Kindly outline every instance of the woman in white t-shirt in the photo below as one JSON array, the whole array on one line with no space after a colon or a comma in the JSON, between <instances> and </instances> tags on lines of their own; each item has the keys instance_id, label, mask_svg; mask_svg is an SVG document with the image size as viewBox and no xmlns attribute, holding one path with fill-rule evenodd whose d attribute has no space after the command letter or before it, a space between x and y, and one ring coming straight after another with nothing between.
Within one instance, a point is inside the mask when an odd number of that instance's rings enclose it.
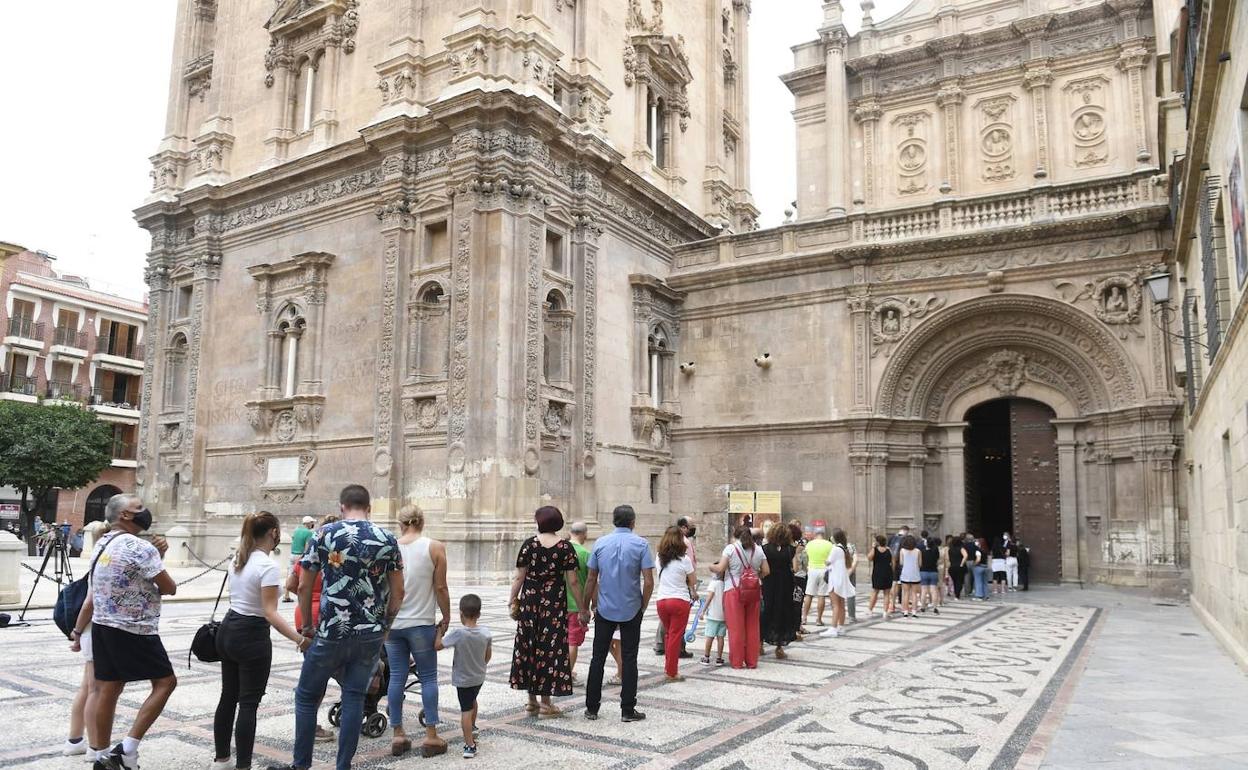
<instances>
[{"instance_id":1,"label":"woman in white t-shirt","mask_svg":"<svg viewBox=\"0 0 1248 770\"><path fill-rule=\"evenodd\" d=\"M243 522L239 545L230 576L230 608L222 621L216 637L217 651L221 659L222 691L214 719L215 758L211 770L227 770L232 767L244 770L251 767L255 735L257 710L266 688L272 659L271 626L293 643L301 653L310 646L311 640L303 636L277 612L282 573L269 556L280 540L280 523L272 513L262 511L246 516ZM235 739L235 762L230 762L231 733Z\"/></svg>"},{"instance_id":2,"label":"woman in white t-shirt","mask_svg":"<svg viewBox=\"0 0 1248 770\"><path fill-rule=\"evenodd\" d=\"M739 526L735 533L736 541L728 544L724 549L719 560L711 568L712 572L724 576L725 589L723 606L729 641L729 659L733 668L756 668L761 650L760 619L761 599L761 579L769 575L769 569L761 547L757 547L749 526ZM741 582L747 565L751 568L758 581L757 591L741 591Z\"/></svg>"},{"instance_id":3,"label":"woman in white t-shirt","mask_svg":"<svg viewBox=\"0 0 1248 770\"><path fill-rule=\"evenodd\" d=\"M696 595L696 574L683 534L678 526L667 527L658 547L659 578L656 598L658 614L665 630L664 649L666 682L684 681L684 677L679 675L679 658L682 648L682 642L690 612L692 597Z\"/></svg>"}]
</instances>

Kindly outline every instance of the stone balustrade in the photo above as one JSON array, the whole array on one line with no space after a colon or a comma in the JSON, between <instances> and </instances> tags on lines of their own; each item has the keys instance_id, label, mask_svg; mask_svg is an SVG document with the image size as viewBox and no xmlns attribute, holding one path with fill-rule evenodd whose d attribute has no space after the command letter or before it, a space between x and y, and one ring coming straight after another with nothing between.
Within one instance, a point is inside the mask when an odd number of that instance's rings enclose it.
<instances>
[{"instance_id":1,"label":"stone balustrade","mask_svg":"<svg viewBox=\"0 0 1248 770\"><path fill-rule=\"evenodd\" d=\"M679 273L713 269L745 260L758 261L819 251L964 235L1058 223L1116 214L1126 211L1168 205L1165 177L1151 170L1130 175L1063 185L1041 185L1020 192L963 198L947 198L921 206L876 212L856 211L847 215L786 224L772 229L702 241L675 249L675 269Z\"/></svg>"}]
</instances>

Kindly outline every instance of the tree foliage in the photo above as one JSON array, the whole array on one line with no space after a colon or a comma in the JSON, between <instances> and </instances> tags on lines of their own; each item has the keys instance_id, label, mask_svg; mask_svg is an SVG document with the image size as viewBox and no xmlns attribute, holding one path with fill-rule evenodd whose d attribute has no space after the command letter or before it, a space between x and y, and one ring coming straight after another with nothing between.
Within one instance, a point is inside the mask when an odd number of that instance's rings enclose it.
<instances>
[{"instance_id":1,"label":"tree foliage","mask_svg":"<svg viewBox=\"0 0 1248 770\"><path fill-rule=\"evenodd\" d=\"M52 489L75 489L91 483L112 463L112 427L98 418L93 412L76 405L45 405L6 400L0 402L0 484L13 487L22 493L24 528L29 533L29 518Z\"/></svg>"}]
</instances>

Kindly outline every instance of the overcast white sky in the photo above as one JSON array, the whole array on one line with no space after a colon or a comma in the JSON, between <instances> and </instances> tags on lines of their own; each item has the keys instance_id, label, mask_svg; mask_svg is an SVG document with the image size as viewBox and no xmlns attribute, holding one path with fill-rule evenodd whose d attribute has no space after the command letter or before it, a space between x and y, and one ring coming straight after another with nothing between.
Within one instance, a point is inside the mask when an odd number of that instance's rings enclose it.
<instances>
[{"instance_id":1,"label":"overcast white sky","mask_svg":"<svg viewBox=\"0 0 1248 770\"><path fill-rule=\"evenodd\" d=\"M59 270L89 276L95 287L137 297L143 292L142 270L150 239L134 222L131 212L150 190L148 157L153 154L163 131L175 8L175 0L128 0L122 4L78 0L44 0L28 3L0 2L0 29L21 30L0 44L0 90L5 102L0 128L0 239L55 254ZM750 76L753 190L765 226L782 222L784 208L794 197L794 136L791 116L792 98L777 77L792 67L791 46L814 38L822 17L821 0L754 0L751 28ZM878 22L901 8L904 0L880 0L874 15ZM859 14L855 0L846 0L847 23L854 32Z\"/></svg>"}]
</instances>

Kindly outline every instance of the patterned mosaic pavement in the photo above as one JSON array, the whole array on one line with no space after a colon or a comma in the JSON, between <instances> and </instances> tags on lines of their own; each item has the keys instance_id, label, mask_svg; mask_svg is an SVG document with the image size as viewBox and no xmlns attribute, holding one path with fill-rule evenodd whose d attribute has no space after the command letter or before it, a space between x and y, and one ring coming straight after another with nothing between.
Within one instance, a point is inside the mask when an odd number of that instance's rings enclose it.
<instances>
[{"instance_id":1,"label":"patterned mosaic pavement","mask_svg":"<svg viewBox=\"0 0 1248 770\"><path fill-rule=\"evenodd\" d=\"M604 693L603 718L593 723L580 717L582 693L561 702L569 715L540 721L523 713L524 698L507 687L513 624L505 615L505 588L478 589L487 602L483 622L494 631L496 648L489 680L481 692L480 749L475 768L710 768L718 770L785 768L909 770L1015 767L1024 756L1042 723L1087 645L1100 610L1043 605L1035 593L986 604L963 602L947 607L940 616L859 622L842 638L819 637L790 647L790 660L767 659L753 672L701 667L695 660L681 662L687 682L663 684L662 661L648 650L656 622L652 615L643 629L640 707L650 717L643 723L624 724L614 718L617 689ZM85 766L80 757L60 757L68 703L81 674L79 661L49 622L1 632L0 705L23 729L9 732L0 753L0 767L76 770ZM184 665L191 637L210 609L208 603L168 604L161 632L168 648L181 661L180 684L167 710L142 745L143 770L206 768L212 759L211 721L220 687L216 667L196 661L189 671ZM293 687L300 667L297 653L280 643L258 726L256 766L289 758L293 727ZM388 738L362 739L357 768L392 768L462 762L453 690L443 690L441 705L452 752L438 759L391 758ZM126 726L145 691L138 686L123 698L117 722ZM317 747L318 768L332 761L333 744ZM449 683L450 653L442 654L440 679ZM576 673L585 679L589 652L588 641ZM419 708L408 698L409 716Z\"/></svg>"}]
</instances>

